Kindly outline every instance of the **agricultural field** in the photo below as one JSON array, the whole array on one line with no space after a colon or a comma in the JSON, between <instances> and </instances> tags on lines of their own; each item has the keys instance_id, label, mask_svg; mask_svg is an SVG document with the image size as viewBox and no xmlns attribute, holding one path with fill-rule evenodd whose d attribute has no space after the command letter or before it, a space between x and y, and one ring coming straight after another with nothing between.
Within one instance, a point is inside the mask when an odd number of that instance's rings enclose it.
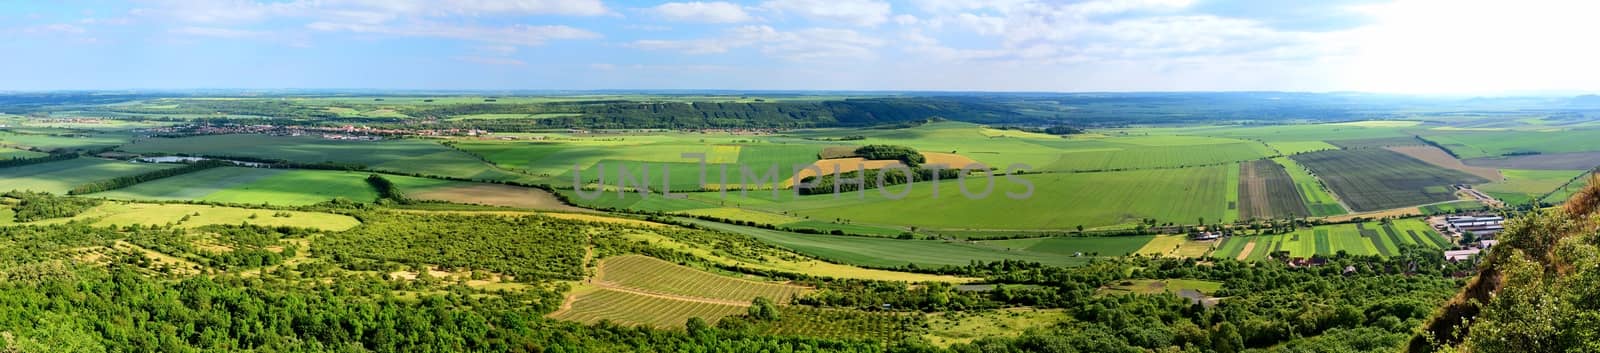
<instances>
[{"instance_id":1,"label":"agricultural field","mask_svg":"<svg viewBox=\"0 0 1600 353\"><path fill-rule=\"evenodd\" d=\"M550 314L551 318L588 324L594 324L604 320L619 324L670 329L682 328L690 318L698 317L710 322L715 322L726 316L741 314L748 309L744 306L721 303L670 299L633 292L603 288L592 288L587 290L574 290L575 295L569 301L562 310Z\"/></svg>"},{"instance_id":2,"label":"agricultural field","mask_svg":"<svg viewBox=\"0 0 1600 353\"><path fill-rule=\"evenodd\" d=\"M0 160L10 159L31 158L46 156L46 153L37 152L26 150L17 149L5 147L0 147Z\"/></svg>"},{"instance_id":3,"label":"agricultural field","mask_svg":"<svg viewBox=\"0 0 1600 353\"><path fill-rule=\"evenodd\" d=\"M1307 169L1297 163L1293 159L1285 157L1271 159L1276 163L1280 164L1293 182L1297 193L1302 197L1308 211L1313 216L1333 216L1347 213L1345 207L1334 197L1323 183Z\"/></svg>"},{"instance_id":4,"label":"agricultural field","mask_svg":"<svg viewBox=\"0 0 1600 353\"><path fill-rule=\"evenodd\" d=\"M1490 181L1499 181L1506 178L1495 168L1468 165L1441 149L1431 146L1391 146L1384 148L1443 168L1455 170L1474 175Z\"/></svg>"},{"instance_id":5,"label":"agricultural field","mask_svg":"<svg viewBox=\"0 0 1600 353\"><path fill-rule=\"evenodd\" d=\"M540 189L508 185L449 181L434 179L406 177L386 175L408 198L419 200L442 201L457 203L569 212L593 212L589 210L566 205L549 192Z\"/></svg>"},{"instance_id":6,"label":"agricultural field","mask_svg":"<svg viewBox=\"0 0 1600 353\"><path fill-rule=\"evenodd\" d=\"M688 222L712 229L747 235L767 243L794 250L803 254L840 263L867 267L886 268L900 267L912 264L921 267L960 266L969 264L971 260L984 261L996 261L1004 259L1031 261L1054 265L1075 265L1087 262L1090 257L1071 257L1056 253L1022 250L1009 250L1003 246L934 240L900 240L887 238L799 234L696 220L683 219ZM1051 249L1061 249L1052 245Z\"/></svg>"},{"instance_id":7,"label":"agricultural field","mask_svg":"<svg viewBox=\"0 0 1600 353\"><path fill-rule=\"evenodd\" d=\"M1390 256L1398 254L1401 245L1413 245L1437 249L1449 247L1449 242L1419 219L1402 219L1386 224L1377 222L1325 225L1308 228L1302 228L1286 234L1229 237L1211 256L1217 258L1261 260L1276 252L1288 252L1290 257L1306 258L1315 255L1331 256L1341 252L1353 255L1377 255Z\"/></svg>"},{"instance_id":8,"label":"agricultural field","mask_svg":"<svg viewBox=\"0 0 1600 353\"><path fill-rule=\"evenodd\" d=\"M1372 211L1450 201L1457 199L1451 185L1486 183L1490 180L1458 171L1443 168L1397 153L1383 149L1357 149L1314 152L1298 155L1291 158L1306 167L1328 185L1344 203L1355 211Z\"/></svg>"},{"instance_id":9,"label":"agricultural field","mask_svg":"<svg viewBox=\"0 0 1600 353\"><path fill-rule=\"evenodd\" d=\"M194 200L242 204L258 204L298 206L314 204L340 198L367 203L378 198L377 193L365 180L369 173L331 171L271 169L235 167L222 167L161 179L107 192L94 194L98 197L137 200Z\"/></svg>"},{"instance_id":10,"label":"agricultural field","mask_svg":"<svg viewBox=\"0 0 1600 353\"><path fill-rule=\"evenodd\" d=\"M1053 237L983 241L979 243L995 247L1002 247L1008 250L1018 250L1078 257L1124 256L1133 254L1145 247L1155 239L1169 237L1147 236L1117 236L1115 237Z\"/></svg>"},{"instance_id":11,"label":"agricultural field","mask_svg":"<svg viewBox=\"0 0 1600 353\"><path fill-rule=\"evenodd\" d=\"M85 132L76 130L56 129L29 129L25 130L0 130L0 146L32 148L45 151L58 150L91 150L112 147L128 142L130 138L126 135L112 133L92 132Z\"/></svg>"},{"instance_id":12,"label":"agricultural field","mask_svg":"<svg viewBox=\"0 0 1600 353\"><path fill-rule=\"evenodd\" d=\"M1238 181L1239 219L1265 219L1306 217L1311 215L1294 181L1285 168L1272 160L1264 159L1240 164Z\"/></svg>"},{"instance_id":13,"label":"agricultural field","mask_svg":"<svg viewBox=\"0 0 1600 353\"><path fill-rule=\"evenodd\" d=\"M1570 182L1551 192L1540 200L1543 203L1558 205L1565 203L1573 194L1581 190L1591 183L1594 179L1593 173L1588 175L1581 175Z\"/></svg>"},{"instance_id":14,"label":"agricultural field","mask_svg":"<svg viewBox=\"0 0 1600 353\"><path fill-rule=\"evenodd\" d=\"M955 180L912 184L906 198L896 200L883 196L879 190L869 190L863 195L812 195L790 200L788 195L779 196L779 201L729 197L730 201L758 209L795 214L815 220L845 220L852 224L875 225L907 225L933 229L1071 229L1077 226L1090 228L1114 226L1130 227L1144 219L1154 219L1159 223L1173 222L1188 223L1201 219L1214 221L1225 220L1229 177L1226 166L1095 173L1030 174L1014 177L1034 185L1032 197L1014 201L1005 193L1024 193L1025 186L1007 181L1006 177L995 177L993 193L984 199L969 199L960 192L960 182ZM970 192L979 192L984 184L980 177L968 181ZM889 187L886 192L903 192L905 185ZM769 194L761 193L759 197L768 198Z\"/></svg>"},{"instance_id":15,"label":"agricultural field","mask_svg":"<svg viewBox=\"0 0 1600 353\"><path fill-rule=\"evenodd\" d=\"M1597 130L1564 130L1560 131L1497 131L1442 133L1425 135L1424 137L1441 145L1463 159L1510 156L1526 154L1546 154L1600 151L1600 139L1594 139Z\"/></svg>"},{"instance_id":16,"label":"agricultural field","mask_svg":"<svg viewBox=\"0 0 1600 353\"><path fill-rule=\"evenodd\" d=\"M1474 158L1462 161L1468 165L1482 167L1508 169L1544 170L1588 170L1600 167L1600 152L1572 152L1568 153L1555 153L1501 157Z\"/></svg>"},{"instance_id":17,"label":"agricultural field","mask_svg":"<svg viewBox=\"0 0 1600 353\"><path fill-rule=\"evenodd\" d=\"M1499 171L1505 176L1504 180L1475 186L1475 188L1509 204L1523 204L1535 201L1542 196L1555 192L1563 186L1585 174L1583 170L1535 170L1503 169Z\"/></svg>"},{"instance_id":18,"label":"agricultural field","mask_svg":"<svg viewBox=\"0 0 1600 353\"><path fill-rule=\"evenodd\" d=\"M759 259L750 259L733 256L724 251L712 248L710 244L690 243L677 240L651 232L628 232L624 236L632 240L642 241L665 248L692 254L706 261L723 266L733 266L765 270L800 273L824 277L847 279L917 282L968 283L981 280L974 278L871 269L844 264L822 261L811 258L782 258L770 257Z\"/></svg>"},{"instance_id":19,"label":"agricultural field","mask_svg":"<svg viewBox=\"0 0 1600 353\"><path fill-rule=\"evenodd\" d=\"M360 225L359 221L350 216L316 212L268 210L206 205L172 204L155 204L120 202L107 202L74 217L53 219L29 223L40 225L84 221L92 225L109 227L138 225L147 226L172 225L185 228L191 228L212 225L229 225L248 224L264 226L290 226L342 232Z\"/></svg>"},{"instance_id":20,"label":"agricultural field","mask_svg":"<svg viewBox=\"0 0 1600 353\"><path fill-rule=\"evenodd\" d=\"M646 256L628 255L617 257L610 257L599 261L592 282L606 286L618 286L653 294L743 302L747 303L757 297L764 297L780 303L788 301L791 297L805 293L808 288L784 284L729 277L693 269Z\"/></svg>"},{"instance_id":21,"label":"agricultural field","mask_svg":"<svg viewBox=\"0 0 1600 353\"><path fill-rule=\"evenodd\" d=\"M82 184L158 170L176 167L176 165L163 165L143 163L135 163L113 160L83 157L74 159L6 168L0 168L0 189L11 190L28 190L63 194L75 187Z\"/></svg>"},{"instance_id":22,"label":"agricultural field","mask_svg":"<svg viewBox=\"0 0 1600 353\"><path fill-rule=\"evenodd\" d=\"M1190 240L1186 234L1156 236L1142 247L1136 253L1148 256L1156 256L1178 258L1203 258L1216 248L1220 241L1214 240Z\"/></svg>"},{"instance_id":23,"label":"agricultural field","mask_svg":"<svg viewBox=\"0 0 1600 353\"><path fill-rule=\"evenodd\" d=\"M323 163L358 164L372 169L407 174L421 174L494 181L527 180L532 177L498 170L472 156L431 141L416 139L408 139L377 141L356 141L330 140L307 136L298 137L259 135L210 135L182 138L164 138L141 140L119 147L123 151L142 154L177 154L256 158L274 160L284 160L303 163Z\"/></svg>"},{"instance_id":24,"label":"agricultural field","mask_svg":"<svg viewBox=\"0 0 1600 353\"><path fill-rule=\"evenodd\" d=\"M639 255L605 258L597 264L594 277L583 286L590 287L575 291L563 308L550 316L559 319L591 323L601 320L608 320L624 324L651 326L665 328L679 328L691 317L700 317L712 323L725 316L742 313L757 296L781 303L808 290L804 287L728 277L684 267L661 260Z\"/></svg>"}]
</instances>

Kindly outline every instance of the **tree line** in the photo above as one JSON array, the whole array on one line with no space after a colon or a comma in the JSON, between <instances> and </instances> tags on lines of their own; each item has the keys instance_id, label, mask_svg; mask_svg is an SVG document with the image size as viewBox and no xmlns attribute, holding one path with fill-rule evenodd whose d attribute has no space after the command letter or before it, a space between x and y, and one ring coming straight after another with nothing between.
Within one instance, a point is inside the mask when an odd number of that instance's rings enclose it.
<instances>
[{"instance_id":1,"label":"tree line","mask_svg":"<svg viewBox=\"0 0 1600 353\"><path fill-rule=\"evenodd\" d=\"M120 177L79 185L68 191L68 195L83 195L119 189L146 182L191 173L218 167L235 166L234 162L217 160L203 160L189 163L181 167L152 171L134 175Z\"/></svg>"}]
</instances>

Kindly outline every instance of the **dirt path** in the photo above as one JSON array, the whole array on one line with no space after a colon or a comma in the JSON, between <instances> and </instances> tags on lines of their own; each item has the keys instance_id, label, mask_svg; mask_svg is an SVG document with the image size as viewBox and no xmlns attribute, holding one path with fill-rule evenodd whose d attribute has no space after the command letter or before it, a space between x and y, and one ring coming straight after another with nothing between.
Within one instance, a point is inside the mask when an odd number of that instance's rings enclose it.
<instances>
[{"instance_id":1,"label":"dirt path","mask_svg":"<svg viewBox=\"0 0 1600 353\"><path fill-rule=\"evenodd\" d=\"M1256 242L1252 241L1246 244L1240 254L1236 256L1236 260L1246 260L1253 251L1256 244Z\"/></svg>"}]
</instances>

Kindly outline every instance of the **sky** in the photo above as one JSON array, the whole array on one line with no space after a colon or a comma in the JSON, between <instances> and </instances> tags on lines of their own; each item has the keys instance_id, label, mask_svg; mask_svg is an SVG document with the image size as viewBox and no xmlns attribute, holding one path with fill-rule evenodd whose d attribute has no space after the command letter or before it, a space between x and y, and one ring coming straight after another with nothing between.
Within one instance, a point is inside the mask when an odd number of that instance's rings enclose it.
<instances>
[{"instance_id":1,"label":"sky","mask_svg":"<svg viewBox=\"0 0 1600 353\"><path fill-rule=\"evenodd\" d=\"M0 2L0 90L159 89L279 89L283 88L553 90L634 89L1035 91L1355 91L1429 94L1535 92L1600 92L1600 46L1594 45L1596 1L1320 0L765 0L729 1L515 0L252 0L20 1Z\"/></svg>"}]
</instances>

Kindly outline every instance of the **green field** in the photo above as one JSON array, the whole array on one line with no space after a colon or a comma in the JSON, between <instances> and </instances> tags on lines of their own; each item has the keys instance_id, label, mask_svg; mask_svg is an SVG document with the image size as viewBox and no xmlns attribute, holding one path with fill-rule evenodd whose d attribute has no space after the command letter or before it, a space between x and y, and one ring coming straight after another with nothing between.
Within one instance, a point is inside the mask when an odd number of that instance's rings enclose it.
<instances>
[{"instance_id":1,"label":"green field","mask_svg":"<svg viewBox=\"0 0 1600 353\"><path fill-rule=\"evenodd\" d=\"M1441 145L1462 159L1485 157L1493 157L1511 154L1541 153L1546 154L1552 153L1600 151L1600 139L1593 138L1599 130L1565 130L1561 131L1499 131L1442 133L1426 135L1424 137Z\"/></svg>"},{"instance_id":2,"label":"green field","mask_svg":"<svg viewBox=\"0 0 1600 353\"><path fill-rule=\"evenodd\" d=\"M998 247L1002 247L1008 250L1016 250L1072 256L1088 256L1092 257L1113 256L1122 256L1132 254L1151 241L1156 236L1117 236L1113 237L1056 237L981 241L982 244Z\"/></svg>"},{"instance_id":3,"label":"green field","mask_svg":"<svg viewBox=\"0 0 1600 353\"><path fill-rule=\"evenodd\" d=\"M0 160L12 159L31 158L46 156L48 154L37 152L4 147L0 147Z\"/></svg>"},{"instance_id":4,"label":"green field","mask_svg":"<svg viewBox=\"0 0 1600 353\"><path fill-rule=\"evenodd\" d=\"M1005 176L995 176L993 192L985 198L970 199L963 195L956 180L945 180L938 183L914 183L905 198L897 200L886 197L878 190L837 195L826 194L795 197L792 191L783 190L775 200L769 191L752 191L746 197L737 191L728 192L726 198L716 192L691 193L684 200L668 200L657 194L646 198L630 193L622 197L608 191L595 200L578 199L570 190L561 192L580 204L602 208L609 207L668 212L708 208L738 207L799 217L807 220L895 229L906 226L940 230L1005 230L1090 228L1114 226L1129 227L1143 219L1154 219L1158 222L1190 223L1203 219L1211 221L1230 221L1226 209L1231 177L1227 166L1204 167L1117 172L1032 174L1015 177L1034 184L1034 194L1025 200L1012 200L1006 193L1023 193L1026 187L1010 182ZM981 176L968 180L968 191L980 193L985 183ZM906 185L887 188L888 193L904 192ZM935 185L938 189L938 198L933 197Z\"/></svg>"},{"instance_id":5,"label":"green field","mask_svg":"<svg viewBox=\"0 0 1600 353\"><path fill-rule=\"evenodd\" d=\"M128 162L94 158L77 158L69 160L5 168L0 168L0 189L8 190L29 190L56 193L64 193L76 186L87 183L163 169L177 167L177 165L165 164L132 163Z\"/></svg>"},{"instance_id":6,"label":"green field","mask_svg":"<svg viewBox=\"0 0 1600 353\"><path fill-rule=\"evenodd\" d=\"M0 146L36 148L40 150L75 149L88 150L111 147L125 143L129 140L128 136L114 133L87 133L61 129L31 129L25 133L20 133L16 131L0 131Z\"/></svg>"},{"instance_id":7,"label":"green field","mask_svg":"<svg viewBox=\"0 0 1600 353\"><path fill-rule=\"evenodd\" d=\"M316 212L266 210L205 205L128 203L122 202L108 202L76 216L35 222L28 224L56 224L77 221L86 221L95 226L126 226L135 225L152 226L173 225L188 228L210 225L236 225L244 223L265 226L288 226L337 231L347 230L360 225L359 221L350 216Z\"/></svg>"},{"instance_id":8,"label":"green field","mask_svg":"<svg viewBox=\"0 0 1600 353\"><path fill-rule=\"evenodd\" d=\"M1246 257L1253 260L1262 259L1275 252L1287 251L1291 257L1310 257L1314 255L1331 256L1341 252L1353 255L1377 255L1390 256L1399 254L1400 245L1415 245L1432 248L1448 248L1448 242L1428 225L1418 219L1401 219L1388 224L1381 224L1376 222L1327 225L1299 229L1287 234L1230 237L1213 253L1212 257L1232 259L1238 257L1243 251L1246 243L1255 242L1254 249Z\"/></svg>"},{"instance_id":9,"label":"green field","mask_svg":"<svg viewBox=\"0 0 1600 353\"><path fill-rule=\"evenodd\" d=\"M1591 180L1591 176L1580 176L1572 181L1551 192L1551 193L1543 197L1540 201L1544 203L1554 204L1558 205L1564 203L1570 198L1572 194L1578 192L1588 185Z\"/></svg>"},{"instance_id":10,"label":"green field","mask_svg":"<svg viewBox=\"0 0 1600 353\"><path fill-rule=\"evenodd\" d=\"M1507 179L1475 186L1475 188L1510 204L1522 204L1532 202L1537 198L1555 191L1585 172L1581 170L1568 170L1564 171L1556 170L1530 170L1500 169L1500 173Z\"/></svg>"},{"instance_id":11,"label":"green field","mask_svg":"<svg viewBox=\"0 0 1600 353\"><path fill-rule=\"evenodd\" d=\"M192 137L141 140L121 147L124 151L143 154L178 153L193 155L234 156L312 163L330 162L363 165L369 168L406 174L418 173L422 174L486 180L527 180L531 177L498 170L470 155L427 140L411 139L376 141L356 141L328 140L315 137L300 137L257 135L209 135Z\"/></svg>"},{"instance_id":12,"label":"green field","mask_svg":"<svg viewBox=\"0 0 1600 353\"><path fill-rule=\"evenodd\" d=\"M379 196L365 180L367 173L351 172L223 167L162 179L95 195L115 199L156 200L197 200L243 204L308 205L339 198L363 202L370 202Z\"/></svg>"},{"instance_id":13,"label":"green field","mask_svg":"<svg viewBox=\"0 0 1600 353\"><path fill-rule=\"evenodd\" d=\"M841 263L870 267L897 267L914 264L920 267L963 266L973 261L997 261L1005 259L1037 262L1054 265L1077 265L1087 262L1090 257L1072 257L1059 254L1021 250L1009 250L1000 246L930 240L901 240L871 237L812 235L792 233L687 219L683 221L718 230L748 235L764 242L795 250L803 254Z\"/></svg>"},{"instance_id":14,"label":"green field","mask_svg":"<svg viewBox=\"0 0 1600 353\"><path fill-rule=\"evenodd\" d=\"M747 302L760 296L779 302L786 302L790 297L806 292L805 287L733 278L693 269L646 256L627 255L607 258L599 262L595 281L607 284L642 290L657 294Z\"/></svg>"},{"instance_id":15,"label":"green field","mask_svg":"<svg viewBox=\"0 0 1600 353\"><path fill-rule=\"evenodd\" d=\"M1458 171L1442 168L1401 154L1378 148L1325 151L1296 155L1292 159L1308 168L1338 194L1340 199L1356 211L1372 211L1456 200L1451 184L1477 184L1487 182L1485 179Z\"/></svg>"}]
</instances>

